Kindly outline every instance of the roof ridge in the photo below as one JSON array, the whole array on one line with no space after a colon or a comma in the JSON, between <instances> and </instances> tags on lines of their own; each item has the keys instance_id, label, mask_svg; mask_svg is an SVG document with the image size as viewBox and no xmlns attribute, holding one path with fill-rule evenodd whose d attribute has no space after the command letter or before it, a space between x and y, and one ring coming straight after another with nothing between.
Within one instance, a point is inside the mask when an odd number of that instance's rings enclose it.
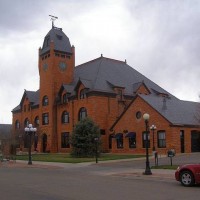
<instances>
[{"instance_id":1,"label":"roof ridge","mask_svg":"<svg viewBox=\"0 0 200 200\"><path fill-rule=\"evenodd\" d=\"M80 67L86 64L94 62L100 59L104 59L113 61L121 63L125 64L124 63L126 64L126 62L124 61L114 59L106 57L101 56L99 57L94 59L81 64L76 66L76 67Z\"/></svg>"}]
</instances>

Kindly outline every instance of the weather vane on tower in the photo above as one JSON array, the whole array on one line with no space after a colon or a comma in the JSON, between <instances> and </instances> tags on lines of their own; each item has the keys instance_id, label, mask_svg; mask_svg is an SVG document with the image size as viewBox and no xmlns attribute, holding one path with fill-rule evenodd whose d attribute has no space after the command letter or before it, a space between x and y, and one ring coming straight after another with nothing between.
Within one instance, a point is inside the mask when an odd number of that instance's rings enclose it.
<instances>
[{"instance_id":1,"label":"weather vane on tower","mask_svg":"<svg viewBox=\"0 0 200 200\"><path fill-rule=\"evenodd\" d=\"M49 16L51 17L52 25L52 29L54 26L54 22L57 18L58 20L58 17L50 15Z\"/></svg>"}]
</instances>

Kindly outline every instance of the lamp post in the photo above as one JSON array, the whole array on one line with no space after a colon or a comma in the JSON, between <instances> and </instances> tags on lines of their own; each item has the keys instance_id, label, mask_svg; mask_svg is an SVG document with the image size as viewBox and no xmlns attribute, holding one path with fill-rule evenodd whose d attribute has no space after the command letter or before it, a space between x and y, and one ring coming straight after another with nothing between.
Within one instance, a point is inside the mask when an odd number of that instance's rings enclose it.
<instances>
[{"instance_id":1,"label":"lamp post","mask_svg":"<svg viewBox=\"0 0 200 200\"><path fill-rule=\"evenodd\" d=\"M94 139L96 146L96 150L95 155L96 159L96 163L98 163L98 143L99 139L100 138L96 137Z\"/></svg>"},{"instance_id":2,"label":"lamp post","mask_svg":"<svg viewBox=\"0 0 200 200\"><path fill-rule=\"evenodd\" d=\"M144 173L142 174L147 175L152 175L151 169L150 168L149 159L148 144L148 132L149 126L148 124L150 116L148 113L145 113L143 116L143 118L145 122L146 130L146 135L145 133L146 138L145 139L146 143L145 141L146 153L146 168Z\"/></svg>"},{"instance_id":3,"label":"lamp post","mask_svg":"<svg viewBox=\"0 0 200 200\"><path fill-rule=\"evenodd\" d=\"M150 130L152 130L153 134L153 153L155 161L155 166L158 166L158 155L155 149L154 136L154 130L158 129L157 128L155 125L151 125Z\"/></svg>"},{"instance_id":4,"label":"lamp post","mask_svg":"<svg viewBox=\"0 0 200 200\"><path fill-rule=\"evenodd\" d=\"M31 143L32 135L33 133L34 135L37 130L36 128L33 128L32 124L29 124L28 127L27 127L24 129L26 133L29 137L29 153L28 151L29 155L29 158L28 165L32 165L31 148L31 145L32 141Z\"/></svg>"},{"instance_id":5,"label":"lamp post","mask_svg":"<svg viewBox=\"0 0 200 200\"><path fill-rule=\"evenodd\" d=\"M153 151L155 151L155 147L154 138L154 130L158 129L157 128L155 125L151 125L150 130L152 130L153 134Z\"/></svg>"}]
</instances>

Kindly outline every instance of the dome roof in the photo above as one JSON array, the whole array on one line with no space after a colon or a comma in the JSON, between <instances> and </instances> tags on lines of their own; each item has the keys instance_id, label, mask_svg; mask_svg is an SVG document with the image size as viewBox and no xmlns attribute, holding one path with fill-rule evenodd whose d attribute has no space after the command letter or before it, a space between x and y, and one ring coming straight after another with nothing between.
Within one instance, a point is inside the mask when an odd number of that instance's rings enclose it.
<instances>
[{"instance_id":1,"label":"dome roof","mask_svg":"<svg viewBox=\"0 0 200 200\"><path fill-rule=\"evenodd\" d=\"M40 54L41 55L49 51L50 49L50 42L53 41L54 43L54 50L66 53L72 53L71 50L71 45L69 39L62 30L63 29L59 28L53 26L52 28L45 37L44 40L42 48Z\"/></svg>"}]
</instances>

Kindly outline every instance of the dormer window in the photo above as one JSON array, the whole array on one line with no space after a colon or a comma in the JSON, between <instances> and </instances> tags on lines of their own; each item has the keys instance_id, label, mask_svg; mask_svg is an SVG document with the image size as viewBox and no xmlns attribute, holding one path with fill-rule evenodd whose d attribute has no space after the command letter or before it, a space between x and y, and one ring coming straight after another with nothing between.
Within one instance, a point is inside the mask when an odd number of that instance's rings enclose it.
<instances>
[{"instance_id":1,"label":"dormer window","mask_svg":"<svg viewBox=\"0 0 200 200\"><path fill-rule=\"evenodd\" d=\"M122 101L123 99L123 90L121 89L117 89L117 97L119 101Z\"/></svg>"},{"instance_id":2,"label":"dormer window","mask_svg":"<svg viewBox=\"0 0 200 200\"><path fill-rule=\"evenodd\" d=\"M58 40L62 40L62 36L57 34L56 35Z\"/></svg>"},{"instance_id":3,"label":"dormer window","mask_svg":"<svg viewBox=\"0 0 200 200\"><path fill-rule=\"evenodd\" d=\"M86 97L86 89L82 89L80 92L80 99L85 99Z\"/></svg>"},{"instance_id":4,"label":"dormer window","mask_svg":"<svg viewBox=\"0 0 200 200\"><path fill-rule=\"evenodd\" d=\"M67 103L68 101L67 95L66 92L63 96L63 103Z\"/></svg>"}]
</instances>

